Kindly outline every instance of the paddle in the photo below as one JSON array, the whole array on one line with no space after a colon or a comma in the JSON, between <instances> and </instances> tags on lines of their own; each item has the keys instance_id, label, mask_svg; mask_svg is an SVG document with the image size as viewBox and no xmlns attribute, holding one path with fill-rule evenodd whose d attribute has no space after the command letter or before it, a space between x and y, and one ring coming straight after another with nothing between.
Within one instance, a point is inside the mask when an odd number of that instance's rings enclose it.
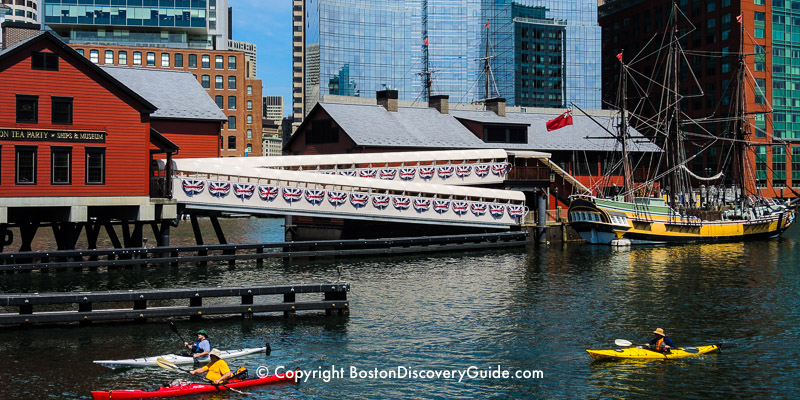
<instances>
[{"instance_id":1,"label":"paddle","mask_svg":"<svg viewBox=\"0 0 800 400\"><path fill-rule=\"evenodd\" d=\"M160 367L171 370L177 370L185 372L190 374L194 376L190 370L186 370L167 360L162 358L157 358L157 365ZM234 392L245 395L249 395L253 393L250 393L241 391L223 384L214 384L209 378L202 377L216 386L221 386Z\"/></svg>"},{"instance_id":2,"label":"paddle","mask_svg":"<svg viewBox=\"0 0 800 400\"><path fill-rule=\"evenodd\" d=\"M177 335L178 335L182 342L187 342L179 332L176 326L173 321L169 321L170 329Z\"/></svg>"},{"instance_id":3,"label":"paddle","mask_svg":"<svg viewBox=\"0 0 800 400\"><path fill-rule=\"evenodd\" d=\"M615 345L622 347L628 347L633 345L633 343L627 340L620 339L616 339L615 341ZM695 354L699 353L699 349L695 347L687 347L685 348L677 348L677 350L681 350L688 353Z\"/></svg>"}]
</instances>

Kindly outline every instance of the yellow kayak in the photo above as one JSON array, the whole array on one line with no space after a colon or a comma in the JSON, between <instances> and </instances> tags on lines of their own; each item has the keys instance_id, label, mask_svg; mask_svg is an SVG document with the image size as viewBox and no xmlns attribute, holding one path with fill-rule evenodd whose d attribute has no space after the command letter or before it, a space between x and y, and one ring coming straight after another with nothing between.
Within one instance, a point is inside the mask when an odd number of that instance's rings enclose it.
<instances>
[{"instance_id":1,"label":"yellow kayak","mask_svg":"<svg viewBox=\"0 0 800 400\"><path fill-rule=\"evenodd\" d=\"M590 356L596 360L609 359L675 359L696 356L713 352L720 348L716 345L710 345L706 346L701 346L685 349L681 348L673 349L668 353L664 353L639 347L634 347L621 349L603 350L587 350Z\"/></svg>"}]
</instances>

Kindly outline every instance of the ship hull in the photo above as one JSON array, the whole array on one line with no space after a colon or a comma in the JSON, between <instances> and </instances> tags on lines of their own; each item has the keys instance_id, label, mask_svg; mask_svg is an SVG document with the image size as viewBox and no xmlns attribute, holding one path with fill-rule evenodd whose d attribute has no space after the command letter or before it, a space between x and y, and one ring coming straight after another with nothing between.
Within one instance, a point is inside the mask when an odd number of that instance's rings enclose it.
<instances>
[{"instance_id":1,"label":"ship hull","mask_svg":"<svg viewBox=\"0 0 800 400\"><path fill-rule=\"evenodd\" d=\"M628 239L632 245L649 244L752 241L779 237L794 222L794 212L786 208L782 211L773 211L767 215L755 216L751 219L706 221L697 218L681 217L662 204L638 204L585 197L573 199L569 209L569 218L571 226L588 242L594 244L609 244L618 239Z\"/></svg>"}]
</instances>

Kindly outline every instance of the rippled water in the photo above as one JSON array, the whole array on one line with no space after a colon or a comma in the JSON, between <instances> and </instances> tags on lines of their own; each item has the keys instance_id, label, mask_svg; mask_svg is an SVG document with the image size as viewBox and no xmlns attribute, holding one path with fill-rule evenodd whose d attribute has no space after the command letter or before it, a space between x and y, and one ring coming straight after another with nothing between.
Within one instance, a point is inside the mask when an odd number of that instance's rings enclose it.
<instances>
[{"instance_id":1,"label":"rippled water","mask_svg":"<svg viewBox=\"0 0 800 400\"><path fill-rule=\"evenodd\" d=\"M753 243L636 248L626 251L587 245L536 247L526 249L347 260L300 262L266 261L263 269L251 264L213 266L149 267L97 272L70 271L0 276L0 287L4 292L121 289L327 281L337 279L337 267L343 267L342 279L351 282L350 317L302 315L290 320L277 316L249 320L177 321L185 337L200 327L209 331L215 344L227 348L272 343L272 355L254 355L231 363L255 370L258 366L315 369L345 368L345 378L247 389L255 399L290 398L709 398L790 398L800 390L800 293L800 230L794 226L783 239ZM91 360L163 354L178 350L181 341L164 322L0 331L0 352L8 360L0 372L2 398L89 398L91 390L153 387L183 376L160 368L111 370L91 364ZM656 327L663 327L679 347L725 342L728 347L718 354L665 362L593 362L584 349L613 348L614 338L645 342ZM542 370L543 379L422 379L349 379L349 368L389 370L399 366L419 370L458 370L473 366L484 369L498 366L510 370ZM278 241L282 220L245 219L225 222L232 241ZM223 393L189 398L206 399L246 398L242 395ZM188 223L174 232L174 242L186 241Z\"/></svg>"}]
</instances>

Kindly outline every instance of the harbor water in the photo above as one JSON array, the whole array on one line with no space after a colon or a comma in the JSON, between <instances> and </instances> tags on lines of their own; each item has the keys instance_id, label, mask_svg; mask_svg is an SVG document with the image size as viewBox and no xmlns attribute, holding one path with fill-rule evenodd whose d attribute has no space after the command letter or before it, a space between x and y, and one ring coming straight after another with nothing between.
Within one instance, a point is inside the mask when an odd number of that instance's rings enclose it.
<instances>
[{"instance_id":1,"label":"harbor water","mask_svg":"<svg viewBox=\"0 0 800 400\"><path fill-rule=\"evenodd\" d=\"M195 322L176 320L180 335L189 340L197 329L206 329L215 348L255 347L270 342L272 354L256 354L229 362L233 366L245 366L252 372L297 367L318 374L304 382L249 388L250 396L227 392L185 397L193 399L335 399L423 398L454 399L499 398L793 398L800 389L800 228L792 227L781 239L747 243L638 247L624 250L580 244L539 246L507 250L427 254L374 258L298 261L265 260L262 268L251 262L200 267L184 263L178 268L156 266L94 271L58 271L0 275L0 290L7 293L63 291L81 291L321 282L340 279L351 283L349 317L302 314L290 319L275 315L245 320L238 318ZM0 397L7 399L86 399L96 390L153 388L190 375L158 368L112 370L93 364L91 360L132 358L180 351L183 340L164 321L141 324L105 324L24 329L0 329L0 349L5 365L0 370ZM663 328L678 347L725 343L721 353L678 360L639 362L592 362L585 349L614 349L614 339L647 342L657 326ZM281 240L283 219L236 219L223 221L230 242L260 242ZM173 230L173 244L191 243L191 227L186 223ZM509 371L510 377L495 376L497 371ZM471 371L461 379L458 371Z\"/></svg>"}]
</instances>

